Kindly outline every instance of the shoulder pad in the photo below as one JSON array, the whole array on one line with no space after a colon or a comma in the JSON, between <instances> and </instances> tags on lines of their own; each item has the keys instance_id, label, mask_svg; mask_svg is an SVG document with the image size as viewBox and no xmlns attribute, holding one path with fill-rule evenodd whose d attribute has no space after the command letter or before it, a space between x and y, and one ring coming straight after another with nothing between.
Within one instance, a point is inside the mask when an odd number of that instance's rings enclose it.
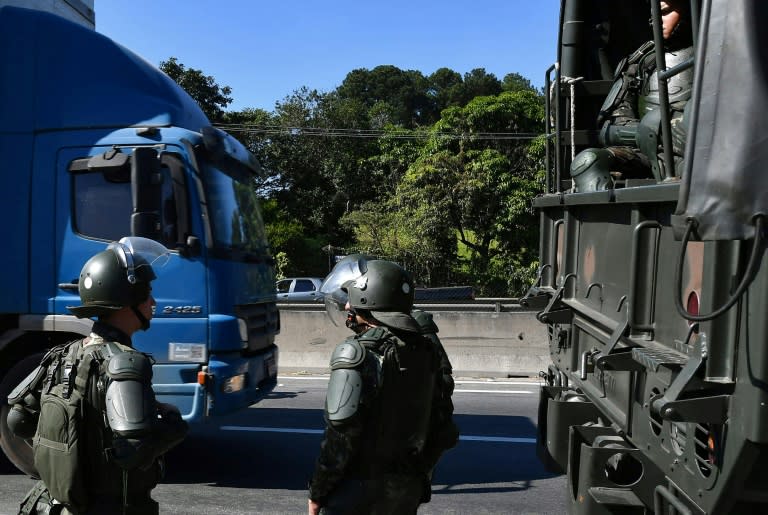
<instances>
[{"instance_id":1,"label":"shoulder pad","mask_svg":"<svg viewBox=\"0 0 768 515\"><path fill-rule=\"evenodd\" d=\"M326 410L329 422L333 425L342 423L353 417L358 411L362 389L362 376L357 370L349 369L338 369L332 371L330 376L326 398Z\"/></svg>"},{"instance_id":2,"label":"shoulder pad","mask_svg":"<svg viewBox=\"0 0 768 515\"><path fill-rule=\"evenodd\" d=\"M632 54L627 58L627 64L635 64L643 60L643 58L650 54L654 52L655 45L653 41L648 41L642 45Z\"/></svg>"},{"instance_id":3,"label":"shoulder pad","mask_svg":"<svg viewBox=\"0 0 768 515\"><path fill-rule=\"evenodd\" d=\"M331 370L354 368L362 363L365 357L365 349L361 343L354 338L349 338L342 343L336 346L332 354L330 362Z\"/></svg>"},{"instance_id":4,"label":"shoulder pad","mask_svg":"<svg viewBox=\"0 0 768 515\"><path fill-rule=\"evenodd\" d=\"M144 354L136 351L126 351L113 354L108 358L107 371L108 377L113 380L131 380L150 381L152 377L152 363Z\"/></svg>"},{"instance_id":5,"label":"shoulder pad","mask_svg":"<svg viewBox=\"0 0 768 515\"><path fill-rule=\"evenodd\" d=\"M434 321L432 313L425 311L416 309L411 312L412 317L416 320L418 324L421 329L423 334L430 333L436 333L439 331L438 327Z\"/></svg>"}]
</instances>

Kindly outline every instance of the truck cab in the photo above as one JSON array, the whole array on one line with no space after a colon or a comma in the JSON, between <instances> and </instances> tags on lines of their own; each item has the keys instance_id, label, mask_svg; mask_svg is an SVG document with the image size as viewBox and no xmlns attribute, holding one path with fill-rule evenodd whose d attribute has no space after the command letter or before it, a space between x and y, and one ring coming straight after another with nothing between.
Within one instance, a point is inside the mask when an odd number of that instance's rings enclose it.
<instances>
[{"instance_id":1,"label":"truck cab","mask_svg":"<svg viewBox=\"0 0 768 515\"><path fill-rule=\"evenodd\" d=\"M0 396L4 397L33 367L47 348L89 335L92 320L72 317L66 307L79 305L77 281L82 264L112 241L131 235L151 238L170 248L171 256L152 285L157 304L150 331L134 335L134 347L155 359L153 385L159 401L175 404L186 421L198 422L247 407L269 393L276 383L279 352L273 341L280 327L274 289L274 262L266 239L255 189L261 172L257 161L238 140L212 126L194 101L167 76L130 51L99 34L51 14L5 6L0 9L0 157L0 216L5 220L3 265L0 274L6 293L0 299ZM24 471L33 472L29 448L7 432L5 406L0 413L1 444L7 456Z\"/></svg>"}]
</instances>

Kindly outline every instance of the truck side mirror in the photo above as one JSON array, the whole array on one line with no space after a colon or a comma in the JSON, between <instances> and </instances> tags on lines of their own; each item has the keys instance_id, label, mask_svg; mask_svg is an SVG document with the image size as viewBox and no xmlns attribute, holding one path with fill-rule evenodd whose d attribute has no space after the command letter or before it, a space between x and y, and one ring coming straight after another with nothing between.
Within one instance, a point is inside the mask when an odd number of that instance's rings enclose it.
<instances>
[{"instance_id":1,"label":"truck side mirror","mask_svg":"<svg viewBox=\"0 0 768 515\"><path fill-rule=\"evenodd\" d=\"M194 257L200 255L202 251L201 244L199 238L195 236L190 235L186 237L185 244L178 249L181 255L185 257Z\"/></svg>"},{"instance_id":2,"label":"truck side mirror","mask_svg":"<svg viewBox=\"0 0 768 515\"><path fill-rule=\"evenodd\" d=\"M156 149L149 147L139 147L134 150L131 161L131 181L133 210L131 217L131 234L157 240L161 239L161 220L162 184L161 165Z\"/></svg>"}]
</instances>

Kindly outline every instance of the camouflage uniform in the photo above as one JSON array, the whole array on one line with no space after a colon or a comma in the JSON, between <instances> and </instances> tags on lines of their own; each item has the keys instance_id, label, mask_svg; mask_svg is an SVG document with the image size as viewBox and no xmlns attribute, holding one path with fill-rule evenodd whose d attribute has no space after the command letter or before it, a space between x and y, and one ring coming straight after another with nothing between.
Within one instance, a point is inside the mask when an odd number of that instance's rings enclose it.
<instances>
[{"instance_id":1,"label":"camouflage uniform","mask_svg":"<svg viewBox=\"0 0 768 515\"><path fill-rule=\"evenodd\" d=\"M99 373L91 376L83 414L82 437L85 447L81 458L85 476L85 493L88 507L84 512L57 505L42 486L36 486L22 503L20 513L104 514L127 515L134 514L149 515L158 513L158 505L149 495L165 474L162 454L180 442L186 435L187 425L178 415L172 412L156 419L149 430L123 438L112 432L105 418L105 409L108 378L103 368ZM68 353L106 353L108 345L117 352L141 354L132 348L130 338L119 330L104 323L95 322L90 337L70 345ZM144 400L156 403L151 388L151 374L142 386Z\"/></svg>"},{"instance_id":2,"label":"camouflage uniform","mask_svg":"<svg viewBox=\"0 0 768 515\"><path fill-rule=\"evenodd\" d=\"M142 329L149 328L150 320L142 311L151 303L151 283L156 277L153 266L161 266L169 251L157 242L139 237L129 237L113 243L87 261L80 273L78 288L82 305L67 308L79 318L99 317L89 337L51 350L37 369L11 393L13 407L8 418L8 426L20 438L32 440L35 465L43 481L36 485L21 504L20 514L53 513L147 515L158 514L158 505L149 495L164 474L162 455L185 438L187 427L177 409L157 402L152 387L152 358L133 349L130 335L108 323L114 314L132 314Z\"/></svg>"},{"instance_id":3,"label":"camouflage uniform","mask_svg":"<svg viewBox=\"0 0 768 515\"><path fill-rule=\"evenodd\" d=\"M326 406L327 425L314 475L310 484L310 497L322 506L322 513L415 513L420 502L429 502L431 491L431 473L443 451L456 445L458 431L452 420L453 406L451 400L453 385L448 358L443 349L429 338L419 334L377 327L350 338L364 346L366 355L358 367L363 383L359 410L355 416L343 424L331 424Z\"/></svg>"},{"instance_id":4,"label":"camouflage uniform","mask_svg":"<svg viewBox=\"0 0 768 515\"><path fill-rule=\"evenodd\" d=\"M669 79L668 84L670 119L673 148L674 171L664 171L664 162L660 151L661 121L660 99L654 42L648 42L618 65L614 79L614 83L602 106L597 122L600 132L599 139L604 148L589 148L579 153L571 164L570 171L578 192L611 189L614 179L662 179L678 174L681 169L686 137L686 124L685 107L692 93L693 71L689 69ZM687 32L682 32L664 43L665 61L668 68L683 63L694 55Z\"/></svg>"}]
</instances>

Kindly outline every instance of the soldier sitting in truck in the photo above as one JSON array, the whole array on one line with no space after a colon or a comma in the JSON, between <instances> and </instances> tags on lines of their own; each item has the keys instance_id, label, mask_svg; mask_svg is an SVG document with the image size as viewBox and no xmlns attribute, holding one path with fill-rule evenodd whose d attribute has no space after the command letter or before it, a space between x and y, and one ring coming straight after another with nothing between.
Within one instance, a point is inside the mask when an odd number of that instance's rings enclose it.
<instances>
[{"instance_id":1,"label":"soldier sitting in truck","mask_svg":"<svg viewBox=\"0 0 768 515\"><path fill-rule=\"evenodd\" d=\"M662 170L663 160L659 158L659 137L661 123L659 81L653 41L649 41L619 63L614 78L614 82L602 106L597 120L600 131L599 139L604 148L588 148L579 153L571 163L570 172L577 192L595 191L613 188L615 180L661 178L675 174ZM690 18L686 0L660 1L664 43L665 61L668 68L683 63L693 56ZM691 95L693 76L691 68L670 78L668 85L670 116L675 170L681 167L686 134L684 108Z\"/></svg>"}]
</instances>

